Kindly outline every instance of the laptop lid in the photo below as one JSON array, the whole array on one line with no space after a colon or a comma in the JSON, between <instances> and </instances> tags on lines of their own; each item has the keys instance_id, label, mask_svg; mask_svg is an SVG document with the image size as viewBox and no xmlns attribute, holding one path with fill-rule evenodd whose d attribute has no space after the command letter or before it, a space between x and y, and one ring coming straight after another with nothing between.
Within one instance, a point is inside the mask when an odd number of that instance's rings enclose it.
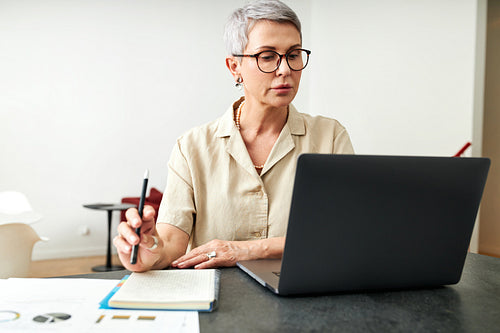
<instances>
[{"instance_id":1,"label":"laptop lid","mask_svg":"<svg viewBox=\"0 0 500 333\"><path fill-rule=\"evenodd\" d=\"M303 154L298 160L285 247L279 277L278 288L269 288L280 294L318 293L381 289L396 289L453 284L459 282L490 162L487 158L462 158L348 155Z\"/></svg>"}]
</instances>

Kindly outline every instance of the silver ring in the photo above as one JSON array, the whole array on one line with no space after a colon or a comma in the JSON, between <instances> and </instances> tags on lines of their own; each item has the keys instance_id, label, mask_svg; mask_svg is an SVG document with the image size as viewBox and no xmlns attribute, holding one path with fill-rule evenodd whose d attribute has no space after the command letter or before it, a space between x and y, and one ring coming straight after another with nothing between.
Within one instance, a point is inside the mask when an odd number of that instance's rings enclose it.
<instances>
[{"instance_id":1,"label":"silver ring","mask_svg":"<svg viewBox=\"0 0 500 333\"><path fill-rule=\"evenodd\" d=\"M215 251L211 251L211 252L206 254L209 260L216 257L216 253Z\"/></svg>"},{"instance_id":2,"label":"silver ring","mask_svg":"<svg viewBox=\"0 0 500 333\"><path fill-rule=\"evenodd\" d=\"M158 238L154 236L151 237L154 239L154 245L149 248L146 249L148 250L153 250L157 248L158 246Z\"/></svg>"}]
</instances>

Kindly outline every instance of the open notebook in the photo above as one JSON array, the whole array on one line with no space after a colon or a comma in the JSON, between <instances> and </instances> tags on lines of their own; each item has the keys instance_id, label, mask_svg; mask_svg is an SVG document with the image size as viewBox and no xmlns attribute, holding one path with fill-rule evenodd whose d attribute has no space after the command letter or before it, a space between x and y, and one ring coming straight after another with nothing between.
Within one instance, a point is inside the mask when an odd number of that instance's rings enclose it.
<instances>
[{"instance_id":1,"label":"open notebook","mask_svg":"<svg viewBox=\"0 0 500 333\"><path fill-rule=\"evenodd\" d=\"M212 269L202 270L187 269L185 270L156 270L140 273L132 273L130 277L125 281L109 299L108 306L112 308L143 309L154 309L211 311L216 307L219 288L219 281L220 271Z\"/></svg>"}]
</instances>

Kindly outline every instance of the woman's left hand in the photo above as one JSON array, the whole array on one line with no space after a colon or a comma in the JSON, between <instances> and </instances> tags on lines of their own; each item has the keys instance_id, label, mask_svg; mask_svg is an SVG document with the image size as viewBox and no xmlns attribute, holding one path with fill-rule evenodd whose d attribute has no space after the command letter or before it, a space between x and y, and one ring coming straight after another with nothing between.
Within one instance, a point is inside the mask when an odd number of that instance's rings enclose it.
<instances>
[{"instance_id":1,"label":"woman's left hand","mask_svg":"<svg viewBox=\"0 0 500 333\"><path fill-rule=\"evenodd\" d=\"M260 240L234 241L213 240L192 250L188 253L174 261L171 266L177 268L189 268L194 266L195 269L202 269L220 267L228 267L235 266L238 261L257 259L276 259L282 257L285 241L285 237L275 237Z\"/></svg>"},{"instance_id":2,"label":"woman's left hand","mask_svg":"<svg viewBox=\"0 0 500 333\"><path fill-rule=\"evenodd\" d=\"M246 242L236 241L231 241L213 240L192 250L183 256L174 261L171 266L182 269L192 267L196 269L202 269L220 267L226 267L235 266L237 261L242 260L249 259L248 252L249 254L249 249L243 244Z\"/></svg>"}]
</instances>

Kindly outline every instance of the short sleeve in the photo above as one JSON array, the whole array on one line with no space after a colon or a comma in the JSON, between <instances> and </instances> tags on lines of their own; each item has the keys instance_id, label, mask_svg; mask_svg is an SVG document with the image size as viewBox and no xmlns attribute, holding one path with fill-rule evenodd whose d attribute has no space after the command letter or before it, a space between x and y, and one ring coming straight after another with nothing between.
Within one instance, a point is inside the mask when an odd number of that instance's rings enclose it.
<instances>
[{"instance_id":1,"label":"short sleeve","mask_svg":"<svg viewBox=\"0 0 500 333\"><path fill-rule=\"evenodd\" d=\"M354 150L348 133L346 129L340 125L338 125L342 127L341 128L337 135L334 138L333 148L333 152L331 153L338 154L354 154Z\"/></svg>"},{"instance_id":2,"label":"short sleeve","mask_svg":"<svg viewBox=\"0 0 500 333\"><path fill-rule=\"evenodd\" d=\"M184 154L182 153L180 140L178 140L172 151L168 166L168 171L167 184L159 210L158 215L157 223L167 223L175 226L186 232L187 234L191 234L193 227L196 210L194 200L194 195L191 171L187 160Z\"/></svg>"}]
</instances>

